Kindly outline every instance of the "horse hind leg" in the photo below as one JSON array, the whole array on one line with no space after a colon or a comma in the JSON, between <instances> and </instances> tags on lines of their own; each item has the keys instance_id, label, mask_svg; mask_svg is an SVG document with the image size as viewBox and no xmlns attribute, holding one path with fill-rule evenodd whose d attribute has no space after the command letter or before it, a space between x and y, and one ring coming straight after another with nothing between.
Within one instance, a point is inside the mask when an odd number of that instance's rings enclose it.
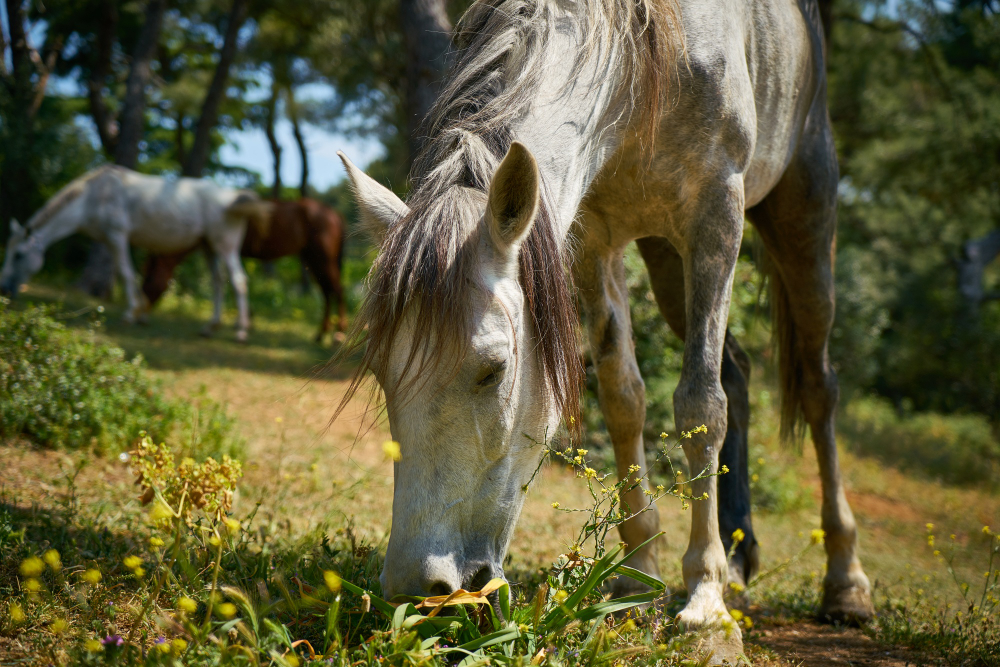
<instances>
[{"instance_id":1,"label":"horse hind leg","mask_svg":"<svg viewBox=\"0 0 1000 667\"><path fill-rule=\"evenodd\" d=\"M721 539L727 554L732 553L729 562L729 585L738 590L755 576L759 568L759 548L752 525L748 464L749 405L748 388L750 373L750 360L727 328L721 368L721 383L727 398L727 413L726 434L719 455L719 464L728 468L729 472L718 478L719 496L718 516ZM648 237L637 240L637 246L649 272L652 289L661 313L673 331L683 340L685 335L685 303L682 259L673 246L662 237ZM733 536L739 529L744 537L736 543Z\"/></svg>"},{"instance_id":2,"label":"horse hind leg","mask_svg":"<svg viewBox=\"0 0 1000 667\"><path fill-rule=\"evenodd\" d=\"M645 388L634 354L628 296L621 251L586 241L573 266L588 330L591 350L599 382L598 398L613 446L619 478L629 477L642 479L640 485L621 496L621 502L635 516L619 526L619 532L629 552L659 533L659 517L648 496L647 468L643 440L643 430L645 419ZM658 577L658 540L654 539L633 555L630 566ZM621 577L616 580L613 593L618 596L639 592L638 585L631 579Z\"/></svg>"},{"instance_id":3,"label":"horse hind leg","mask_svg":"<svg viewBox=\"0 0 1000 667\"><path fill-rule=\"evenodd\" d=\"M772 299L776 306L774 328L780 337L783 416L783 431L789 431L799 409L810 429L818 460L822 486L822 526L828 563L820 619L852 623L868 620L874 615L869 582L858 557L858 538L856 524L842 485L835 438L834 419L839 393L836 376L828 357L828 341L834 315L833 251L836 216L837 169L828 133L805 138L796 157L778 186L748 214L758 230L774 266L771 279Z\"/></svg>"}]
</instances>

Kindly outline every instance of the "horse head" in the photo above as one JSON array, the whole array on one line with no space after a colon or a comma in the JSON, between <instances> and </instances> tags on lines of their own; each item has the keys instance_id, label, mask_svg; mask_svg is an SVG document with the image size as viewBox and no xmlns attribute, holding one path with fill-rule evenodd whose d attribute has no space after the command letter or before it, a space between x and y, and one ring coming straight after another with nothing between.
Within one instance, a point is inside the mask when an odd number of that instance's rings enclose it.
<instances>
[{"instance_id":1,"label":"horse head","mask_svg":"<svg viewBox=\"0 0 1000 667\"><path fill-rule=\"evenodd\" d=\"M434 210L465 214L468 224L456 227L465 231L449 236L446 216L428 226L426 210L408 208L400 199L344 159L363 219L383 240L372 274L373 286L363 311L368 329L368 366L383 389L392 437L400 444L400 458L395 464L392 527L381 581L385 595L449 593L459 588L473 589L503 574L502 566L530 479L540 463L546 436L557 428L561 415L540 354L536 323L519 268L519 255L539 216L540 175L534 158L524 146L515 142L494 172L487 193L467 187L451 194L459 204ZM427 201L416 194L410 201Z\"/></svg>"},{"instance_id":2,"label":"horse head","mask_svg":"<svg viewBox=\"0 0 1000 667\"><path fill-rule=\"evenodd\" d=\"M11 219L10 232L3 267L0 271L0 294L11 296L16 296L21 286L43 267L44 259L44 249L37 239L27 234L27 230L19 224L17 220Z\"/></svg>"}]
</instances>

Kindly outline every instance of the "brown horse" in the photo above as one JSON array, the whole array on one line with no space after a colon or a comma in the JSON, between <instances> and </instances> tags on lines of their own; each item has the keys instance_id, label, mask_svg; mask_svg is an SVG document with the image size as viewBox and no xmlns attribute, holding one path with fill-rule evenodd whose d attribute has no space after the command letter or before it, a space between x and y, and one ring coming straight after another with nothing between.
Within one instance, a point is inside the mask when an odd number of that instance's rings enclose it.
<instances>
[{"instance_id":1,"label":"brown horse","mask_svg":"<svg viewBox=\"0 0 1000 667\"><path fill-rule=\"evenodd\" d=\"M341 276L346 224L339 213L312 199L304 198L295 201L273 201L273 212L267 224L248 224L240 254L244 257L270 261L297 253L303 265L316 279L324 295L324 314L315 340L319 343L330 329L331 298L336 295L338 303L338 331L344 331L346 324L346 312ZM151 308L166 290L174 271L184 258L199 246L195 246L179 253L164 255L150 255L145 266L143 291Z\"/></svg>"}]
</instances>

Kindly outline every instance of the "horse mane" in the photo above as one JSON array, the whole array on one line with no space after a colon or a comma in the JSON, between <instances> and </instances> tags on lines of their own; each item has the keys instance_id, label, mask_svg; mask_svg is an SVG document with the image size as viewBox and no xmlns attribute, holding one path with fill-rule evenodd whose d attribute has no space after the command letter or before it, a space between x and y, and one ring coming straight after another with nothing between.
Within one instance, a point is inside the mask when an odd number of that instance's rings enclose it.
<instances>
[{"instance_id":1,"label":"horse mane","mask_svg":"<svg viewBox=\"0 0 1000 667\"><path fill-rule=\"evenodd\" d=\"M472 5L455 28L457 58L444 89L424 121L425 146L415 160L411 174L413 192L407 202L411 212L388 230L368 277L370 289L341 358L367 343L349 388L337 410L337 415L361 386L367 370L385 378L390 350L407 311L413 314L416 330L426 335L415 337L405 365L414 379L444 362L457 370L470 337L472 290L482 284L477 258L481 216L493 174L512 143L512 126L530 106L542 75L546 40L556 27L560 3L556 0L481 0ZM609 126L626 116L646 148L651 148L664 101L669 71L682 44L679 34L679 14L671 0L583 0L586 42L574 66L580 69L591 56L603 58L608 71L621 71L621 83L603 120ZM578 322L567 269L568 251L556 234L543 183L540 211L519 253L519 277L533 325L544 377L570 432L578 434L581 386L583 382L576 329ZM449 349L459 349L459 354L445 359ZM382 387L389 395L402 387Z\"/></svg>"},{"instance_id":2,"label":"horse mane","mask_svg":"<svg viewBox=\"0 0 1000 667\"><path fill-rule=\"evenodd\" d=\"M42 227L63 208L81 195L85 190L88 183L101 175L118 171L125 171L123 167L107 164L96 168L78 177L62 188L51 198L31 217L26 226L29 231L36 231Z\"/></svg>"}]
</instances>

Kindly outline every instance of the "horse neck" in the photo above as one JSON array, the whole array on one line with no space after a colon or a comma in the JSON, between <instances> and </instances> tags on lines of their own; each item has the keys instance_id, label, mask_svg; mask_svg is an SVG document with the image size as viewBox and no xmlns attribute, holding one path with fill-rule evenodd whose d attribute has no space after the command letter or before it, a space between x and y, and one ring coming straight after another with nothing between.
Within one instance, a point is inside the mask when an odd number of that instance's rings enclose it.
<instances>
[{"instance_id":1,"label":"horse neck","mask_svg":"<svg viewBox=\"0 0 1000 667\"><path fill-rule=\"evenodd\" d=\"M622 76L613 65L620 62L619 46L612 44L603 44L585 51L585 40L580 26L585 24L570 14L558 20L547 41L544 72L539 81L536 95L527 112L512 128L513 137L526 145L536 158L545 183L545 196L554 219L559 239L565 239L586 191L604 164L614 153L620 143L631 109L615 108L621 104L616 98Z\"/></svg>"},{"instance_id":2,"label":"horse neck","mask_svg":"<svg viewBox=\"0 0 1000 667\"><path fill-rule=\"evenodd\" d=\"M37 229L31 232L31 236L39 243L44 250L54 243L75 233L83 226L85 219L83 212L83 202L86 195L82 195L67 203L54 213Z\"/></svg>"}]
</instances>

